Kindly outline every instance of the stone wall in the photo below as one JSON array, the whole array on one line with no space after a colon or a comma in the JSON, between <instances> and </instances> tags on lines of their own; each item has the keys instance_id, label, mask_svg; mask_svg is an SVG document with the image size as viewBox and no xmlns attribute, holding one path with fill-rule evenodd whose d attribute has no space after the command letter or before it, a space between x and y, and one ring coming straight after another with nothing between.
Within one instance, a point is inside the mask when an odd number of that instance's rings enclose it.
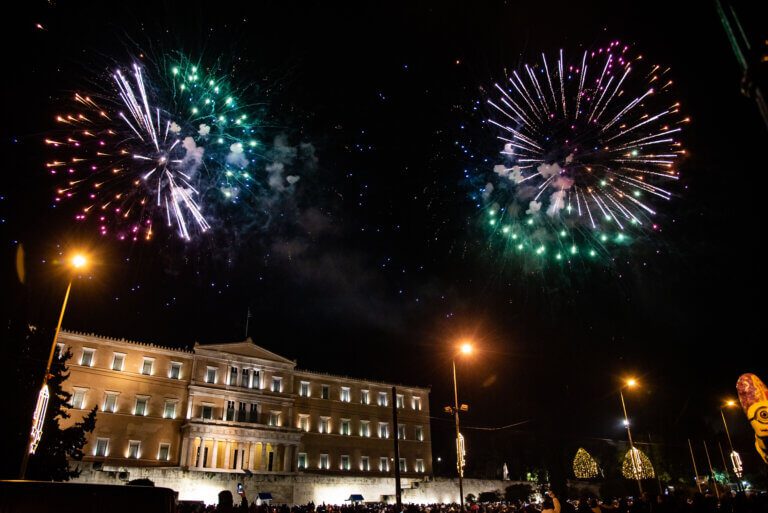
<instances>
[{"instance_id":1,"label":"stone wall","mask_svg":"<svg viewBox=\"0 0 768 513\"><path fill-rule=\"evenodd\" d=\"M236 491L238 483L242 483L247 497L252 501L260 491L272 493L274 503L302 504L307 502L341 504L352 494L361 494L366 501L381 501L394 502L394 478L387 478L304 474L292 475L256 474L187 471L177 468L126 468L106 467L97 471L88 463L82 463L82 475L76 481L92 483L115 484L141 478L151 479L156 486L170 488L178 492L180 500L201 500L208 504L215 504L220 490ZM419 480L403 478L401 482L403 490L403 502L412 503L454 502L458 500L458 480L443 478ZM464 479L464 495L497 490L502 491L515 481Z\"/></svg>"}]
</instances>

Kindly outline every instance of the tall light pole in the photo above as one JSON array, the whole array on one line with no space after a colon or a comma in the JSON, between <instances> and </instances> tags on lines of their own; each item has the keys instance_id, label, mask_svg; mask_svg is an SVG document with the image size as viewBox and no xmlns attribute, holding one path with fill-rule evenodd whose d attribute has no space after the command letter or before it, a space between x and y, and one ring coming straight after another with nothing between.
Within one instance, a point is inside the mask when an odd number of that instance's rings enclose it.
<instances>
[{"instance_id":1,"label":"tall light pole","mask_svg":"<svg viewBox=\"0 0 768 513\"><path fill-rule=\"evenodd\" d=\"M80 253L76 253L68 261L70 275L58 321L51 346L43 379L36 406L34 411L28 444L23 456L20 472L20 479L25 479L29 456L35 452L42 436L44 422L49 399L48 381L51 376L50 371L53 359L57 346L57 341L70 293L75 272L85 268L88 264L87 257Z\"/></svg>"},{"instance_id":2,"label":"tall light pole","mask_svg":"<svg viewBox=\"0 0 768 513\"><path fill-rule=\"evenodd\" d=\"M692 440L688 439L688 443L692 461L693 469L694 469L695 479L694 479L698 489L698 493L702 493L701 485L700 485L698 477L698 472L696 464L695 458L692 447L691 441Z\"/></svg>"},{"instance_id":3,"label":"tall light pole","mask_svg":"<svg viewBox=\"0 0 768 513\"><path fill-rule=\"evenodd\" d=\"M630 389L637 386L637 381L633 378L628 378L619 390L624 416L624 423L627 431L630 448L630 456L633 472L637 481L640 494L643 494L642 484L640 474L640 460L634 446L625 401L623 395L623 390L625 387Z\"/></svg>"},{"instance_id":4,"label":"tall light pole","mask_svg":"<svg viewBox=\"0 0 768 513\"><path fill-rule=\"evenodd\" d=\"M731 408L736 406L736 401L731 399L726 401L724 405L720 407L720 411L730 450L730 457L733 469L737 479L737 487L740 491L742 489L741 478L743 474L743 469L740 456L734 449L730 435L728 425L724 413L724 408Z\"/></svg>"},{"instance_id":5,"label":"tall light pole","mask_svg":"<svg viewBox=\"0 0 768 513\"><path fill-rule=\"evenodd\" d=\"M446 411L453 413L455 419L456 441L457 471L458 471L460 500L461 510L465 511L463 487L463 476L465 460L464 443L462 435L460 433L460 427L459 412L469 410L466 404L459 405L457 387L456 358L456 354L453 355L452 362L454 393L454 403L453 407L446 407ZM470 355L473 351L473 346L467 342L463 342L459 348L457 354L462 355Z\"/></svg>"},{"instance_id":6,"label":"tall light pole","mask_svg":"<svg viewBox=\"0 0 768 513\"><path fill-rule=\"evenodd\" d=\"M720 498L719 491L717 487L717 482L714 471L712 466L711 459L709 454L707 445L705 440L702 440L704 447L710 473L709 476L714 488L716 497L719 503Z\"/></svg>"}]
</instances>

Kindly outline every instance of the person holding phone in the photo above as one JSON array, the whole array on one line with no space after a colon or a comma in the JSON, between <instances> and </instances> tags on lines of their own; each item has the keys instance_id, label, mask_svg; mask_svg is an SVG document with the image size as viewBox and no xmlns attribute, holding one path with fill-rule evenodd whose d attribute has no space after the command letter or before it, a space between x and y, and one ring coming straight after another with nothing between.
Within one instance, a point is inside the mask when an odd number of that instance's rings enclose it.
<instances>
[{"instance_id":1,"label":"person holding phone","mask_svg":"<svg viewBox=\"0 0 768 513\"><path fill-rule=\"evenodd\" d=\"M216 513L227 513L244 512L248 511L248 502L243 487L242 483L238 483L237 488L237 492L241 497L240 505L237 507L234 506L233 494L228 490L222 490L218 495L218 504L216 508Z\"/></svg>"},{"instance_id":2,"label":"person holding phone","mask_svg":"<svg viewBox=\"0 0 768 513\"><path fill-rule=\"evenodd\" d=\"M542 513L561 513L561 507L560 502L556 495L554 491L550 489L545 494L545 498L542 505Z\"/></svg>"}]
</instances>

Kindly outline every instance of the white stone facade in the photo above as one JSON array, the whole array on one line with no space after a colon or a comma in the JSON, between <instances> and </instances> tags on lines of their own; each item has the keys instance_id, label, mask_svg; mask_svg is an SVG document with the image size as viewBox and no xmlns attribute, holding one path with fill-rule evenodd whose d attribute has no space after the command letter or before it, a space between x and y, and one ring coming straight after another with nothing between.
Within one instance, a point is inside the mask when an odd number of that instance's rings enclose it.
<instances>
[{"instance_id":1,"label":"white stone facade","mask_svg":"<svg viewBox=\"0 0 768 513\"><path fill-rule=\"evenodd\" d=\"M100 470L94 470L91 464L85 462L83 471L78 481L92 483L117 484L129 480L144 478L152 480L157 486L170 488L178 492L180 500L192 500L203 501L207 504L215 504L220 491L229 490L234 494L237 489L237 483L242 483L247 497L252 500L260 493L267 492L272 494L274 503L305 504L311 501L317 504L342 504L353 494L361 494L366 501L394 502L395 478L334 476L326 475L275 475L187 471L177 468L162 469L158 468L105 467ZM402 499L404 503L426 504L439 502L448 503L458 501L458 480L443 478L431 479L418 479L404 478L401 485L403 489ZM503 493L505 487L517 483L513 481L464 479L463 485L465 495L498 490Z\"/></svg>"}]
</instances>

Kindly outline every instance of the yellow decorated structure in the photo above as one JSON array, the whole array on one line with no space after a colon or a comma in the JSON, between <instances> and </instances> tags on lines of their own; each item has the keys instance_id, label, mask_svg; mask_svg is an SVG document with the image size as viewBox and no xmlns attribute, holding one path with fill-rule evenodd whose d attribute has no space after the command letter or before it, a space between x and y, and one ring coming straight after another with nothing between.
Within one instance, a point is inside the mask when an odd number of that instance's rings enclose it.
<instances>
[{"instance_id":1,"label":"yellow decorated structure","mask_svg":"<svg viewBox=\"0 0 768 513\"><path fill-rule=\"evenodd\" d=\"M768 463L768 388L755 374L745 373L739 377L736 387L741 405L755 433L755 447L765 463Z\"/></svg>"}]
</instances>

